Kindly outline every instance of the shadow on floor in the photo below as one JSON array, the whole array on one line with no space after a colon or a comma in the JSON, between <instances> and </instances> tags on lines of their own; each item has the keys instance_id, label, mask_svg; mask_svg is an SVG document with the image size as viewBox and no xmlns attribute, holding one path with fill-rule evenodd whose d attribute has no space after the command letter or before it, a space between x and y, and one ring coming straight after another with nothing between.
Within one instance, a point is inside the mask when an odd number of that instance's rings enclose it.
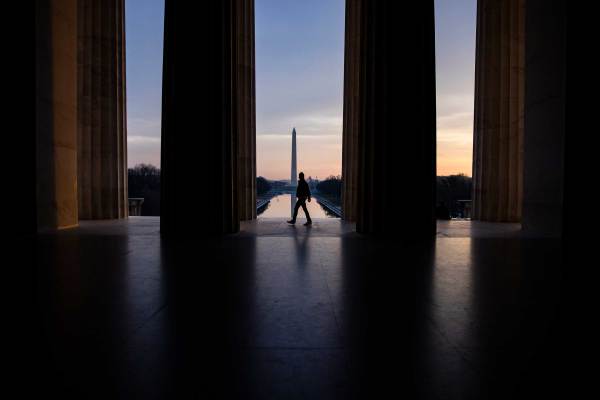
<instances>
[{"instance_id":1,"label":"shadow on floor","mask_svg":"<svg viewBox=\"0 0 600 400\"><path fill-rule=\"evenodd\" d=\"M156 219L132 219L115 223L84 224L79 230L38 236L36 243L35 271L39 333L38 373L45 392L76 398L195 398L327 399L376 398L471 399L535 397L549 388L547 382L563 371L548 361L558 342L558 305L560 301L562 256L561 242L554 239L439 237L423 243L372 240L340 230L343 234L334 234L332 226L322 226L322 234L282 234L278 225L215 240L190 239L177 241L160 240ZM262 229L271 229L272 234L259 235Z\"/></svg>"}]
</instances>

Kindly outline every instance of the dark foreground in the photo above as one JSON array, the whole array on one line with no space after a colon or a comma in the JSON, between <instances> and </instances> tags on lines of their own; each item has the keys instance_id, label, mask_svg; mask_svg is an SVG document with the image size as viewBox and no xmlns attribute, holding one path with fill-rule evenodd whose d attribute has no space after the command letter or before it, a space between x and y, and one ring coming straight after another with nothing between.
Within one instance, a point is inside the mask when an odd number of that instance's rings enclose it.
<instances>
[{"instance_id":1,"label":"dark foreground","mask_svg":"<svg viewBox=\"0 0 600 400\"><path fill-rule=\"evenodd\" d=\"M563 255L559 239L523 238L511 231L494 234L493 230L470 233L444 228L431 243L367 239L349 231L337 221L316 220L313 228L284 228L278 225L265 231L248 225L245 232L219 240L191 239L167 242L159 237L157 218L131 218L129 222L85 224L77 230L39 236L31 245L36 292L35 370L37 378L30 389L71 398L221 398L308 399L399 398L437 399L536 398L565 388L561 319Z\"/></svg>"}]
</instances>

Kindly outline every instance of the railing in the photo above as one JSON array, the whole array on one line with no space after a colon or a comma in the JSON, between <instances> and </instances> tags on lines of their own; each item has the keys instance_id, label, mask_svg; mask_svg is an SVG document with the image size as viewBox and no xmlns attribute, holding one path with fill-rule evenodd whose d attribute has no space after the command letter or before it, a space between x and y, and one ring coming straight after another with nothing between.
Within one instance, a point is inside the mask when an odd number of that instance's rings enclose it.
<instances>
[{"instance_id":1,"label":"railing","mask_svg":"<svg viewBox=\"0 0 600 400\"><path fill-rule=\"evenodd\" d=\"M129 216L140 216L142 213L142 205L144 201L144 198L128 198Z\"/></svg>"},{"instance_id":2,"label":"railing","mask_svg":"<svg viewBox=\"0 0 600 400\"><path fill-rule=\"evenodd\" d=\"M256 208L257 212L261 210L263 208L267 206L270 202L270 200L268 199L260 199L256 201Z\"/></svg>"},{"instance_id":3,"label":"railing","mask_svg":"<svg viewBox=\"0 0 600 400\"><path fill-rule=\"evenodd\" d=\"M329 211L334 214L338 217L341 218L342 216L342 212L341 207L334 204L328 200L323 198L318 197L316 201Z\"/></svg>"},{"instance_id":4,"label":"railing","mask_svg":"<svg viewBox=\"0 0 600 400\"><path fill-rule=\"evenodd\" d=\"M457 204L460 206L462 214L462 218L469 219L471 218L472 210L472 200L457 200Z\"/></svg>"}]
</instances>

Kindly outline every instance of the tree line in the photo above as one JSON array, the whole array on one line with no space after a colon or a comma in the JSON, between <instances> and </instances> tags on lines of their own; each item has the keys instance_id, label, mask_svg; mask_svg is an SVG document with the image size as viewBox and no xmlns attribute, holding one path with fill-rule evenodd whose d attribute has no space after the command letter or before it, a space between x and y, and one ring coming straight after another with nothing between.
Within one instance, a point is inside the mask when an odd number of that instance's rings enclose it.
<instances>
[{"instance_id":1,"label":"tree line","mask_svg":"<svg viewBox=\"0 0 600 400\"><path fill-rule=\"evenodd\" d=\"M271 182L261 176L260 176L256 178L256 189L257 195L261 195L266 193L270 190L271 190L272 186Z\"/></svg>"},{"instance_id":2,"label":"tree line","mask_svg":"<svg viewBox=\"0 0 600 400\"><path fill-rule=\"evenodd\" d=\"M135 197L144 198L144 202L142 206L142 216L160 216L160 168L150 164L140 164L128 169L128 195L131 199ZM443 203L449 210L452 216L458 215L462 210L458 200L470 200L472 191L472 178L462 174L444 176L437 176L436 183L438 204ZM332 201L341 204L342 188L342 175L332 175L316 184L317 191ZM272 183L260 175L256 180L256 187L257 195L266 194L272 187ZM411 188L406 187L406 196L411 196ZM389 183L402 185L402 179L398 182Z\"/></svg>"},{"instance_id":3,"label":"tree line","mask_svg":"<svg viewBox=\"0 0 600 400\"><path fill-rule=\"evenodd\" d=\"M154 165L148 164L138 164L133 167L128 169L128 198L144 198L141 211L142 216L160 216L160 169ZM261 195L268 192L272 187L272 183L263 177L259 176L256 180L257 195Z\"/></svg>"},{"instance_id":4,"label":"tree line","mask_svg":"<svg viewBox=\"0 0 600 400\"><path fill-rule=\"evenodd\" d=\"M160 169L153 165L149 164L139 164L128 170L128 196L131 198L145 198L142 206L141 215L146 216L160 216Z\"/></svg>"},{"instance_id":5,"label":"tree line","mask_svg":"<svg viewBox=\"0 0 600 400\"><path fill-rule=\"evenodd\" d=\"M316 187L319 192L325 195L328 199L332 200L338 204L342 203L341 202L342 186L342 179L341 175L336 175L338 176L331 175L317 184Z\"/></svg>"},{"instance_id":6,"label":"tree line","mask_svg":"<svg viewBox=\"0 0 600 400\"><path fill-rule=\"evenodd\" d=\"M458 175L438 176L436 180L437 196L437 200L438 204L443 203L448 209L451 216L459 216L463 211L462 206L457 200L471 200L472 192L472 178L462 174L456 174Z\"/></svg>"}]
</instances>

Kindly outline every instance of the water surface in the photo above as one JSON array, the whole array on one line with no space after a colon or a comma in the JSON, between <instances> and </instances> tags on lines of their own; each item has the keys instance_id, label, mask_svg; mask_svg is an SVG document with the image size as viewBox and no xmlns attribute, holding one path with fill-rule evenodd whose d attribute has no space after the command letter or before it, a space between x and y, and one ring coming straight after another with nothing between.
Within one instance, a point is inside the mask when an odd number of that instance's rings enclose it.
<instances>
[{"instance_id":1,"label":"water surface","mask_svg":"<svg viewBox=\"0 0 600 400\"><path fill-rule=\"evenodd\" d=\"M257 216L257 218L284 218L286 219L291 218L296 199L290 194L282 194L273 198L262 213ZM306 202L309 213L312 219L319 218L336 218L332 215L328 215L322 207L318 203L316 198L312 196L312 202ZM303 220L305 217L304 212L301 207L298 213L298 220Z\"/></svg>"}]
</instances>

